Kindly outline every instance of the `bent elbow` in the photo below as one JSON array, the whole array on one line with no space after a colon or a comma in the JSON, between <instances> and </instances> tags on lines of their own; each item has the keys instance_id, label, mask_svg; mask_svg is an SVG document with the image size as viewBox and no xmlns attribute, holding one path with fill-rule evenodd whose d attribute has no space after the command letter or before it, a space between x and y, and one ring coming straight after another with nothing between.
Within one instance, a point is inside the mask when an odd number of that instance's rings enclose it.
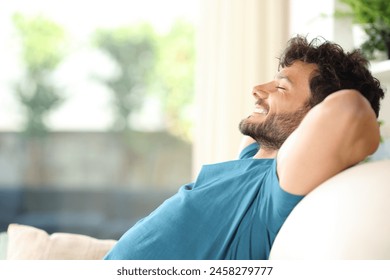
<instances>
[{"instance_id":1,"label":"bent elbow","mask_svg":"<svg viewBox=\"0 0 390 280\"><path fill-rule=\"evenodd\" d=\"M380 144L380 129L379 124L377 120L376 115L369 102L363 97L362 97L354 101L356 102L353 114L350 115L351 125L355 131L354 135L356 143L356 149L361 152L361 160L363 160L368 156L373 154L378 148Z\"/></svg>"},{"instance_id":2,"label":"bent elbow","mask_svg":"<svg viewBox=\"0 0 390 280\"><path fill-rule=\"evenodd\" d=\"M376 125L377 123L376 127L373 128L373 131L371 137L369 137L369 140L367 145L368 147L368 153L370 153L366 156L371 155L376 152L379 147L381 140L381 138L379 124L377 121Z\"/></svg>"},{"instance_id":3,"label":"bent elbow","mask_svg":"<svg viewBox=\"0 0 390 280\"><path fill-rule=\"evenodd\" d=\"M380 131L378 122L375 113L367 99L355 90L343 90L335 94L330 102L332 103L334 110L339 110L338 119L338 124L340 125L340 129L344 131L342 134L344 139L344 143L351 151L355 155L348 159L356 163L363 160L368 156L373 154L378 149L380 142Z\"/></svg>"}]
</instances>

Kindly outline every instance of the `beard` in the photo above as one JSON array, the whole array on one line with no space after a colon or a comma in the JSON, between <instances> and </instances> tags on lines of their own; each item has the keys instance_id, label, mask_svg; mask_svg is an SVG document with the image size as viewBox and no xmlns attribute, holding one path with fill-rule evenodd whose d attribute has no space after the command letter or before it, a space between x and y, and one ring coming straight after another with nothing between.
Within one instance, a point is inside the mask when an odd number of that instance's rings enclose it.
<instances>
[{"instance_id":1,"label":"beard","mask_svg":"<svg viewBox=\"0 0 390 280\"><path fill-rule=\"evenodd\" d=\"M262 149L269 150L279 150L282 145L285 141L298 126L310 108L304 107L292 113L273 114L268 116L266 120L262 122L255 122L252 120L250 115L248 118L242 120L239 125L239 128L242 134L249 136L256 140L260 145Z\"/></svg>"}]
</instances>

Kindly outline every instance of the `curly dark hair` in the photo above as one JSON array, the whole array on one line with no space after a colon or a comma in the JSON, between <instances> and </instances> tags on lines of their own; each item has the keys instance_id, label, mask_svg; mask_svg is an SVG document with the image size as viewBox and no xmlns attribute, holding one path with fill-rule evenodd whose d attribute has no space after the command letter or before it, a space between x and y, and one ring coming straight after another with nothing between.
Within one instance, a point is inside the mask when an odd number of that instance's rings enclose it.
<instances>
[{"instance_id":1,"label":"curly dark hair","mask_svg":"<svg viewBox=\"0 0 390 280\"><path fill-rule=\"evenodd\" d=\"M339 45L321 38L315 38L309 42L305 36L298 35L289 40L288 44L279 61L279 67L287 67L293 64L297 60L308 63L314 63L318 66L318 70L310 80L310 88L312 95L309 101L309 106L312 107L324 100L329 95L338 90L345 89L354 89L360 92L370 103L377 116L379 115L380 101L384 96L384 92L378 79L374 78L368 68L369 62L358 49L350 52L344 52L343 48Z\"/></svg>"}]
</instances>

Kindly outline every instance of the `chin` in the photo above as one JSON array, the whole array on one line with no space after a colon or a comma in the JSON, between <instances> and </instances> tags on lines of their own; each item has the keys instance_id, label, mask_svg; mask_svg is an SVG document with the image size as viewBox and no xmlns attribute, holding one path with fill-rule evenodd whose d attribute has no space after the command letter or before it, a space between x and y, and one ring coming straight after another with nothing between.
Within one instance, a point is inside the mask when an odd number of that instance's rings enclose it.
<instances>
[{"instance_id":1,"label":"chin","mask_svg":"<svg viewBox=\"0 0 390 280\"><path fill-rule=\"evenodd\" d=\"M242 120L239 124L239 129L242 134L254 138L256 133L255 133L259 125L259 123L257 122L251 121L251 116L250 116L247 118Z\"/></svg>"}]
</instances>

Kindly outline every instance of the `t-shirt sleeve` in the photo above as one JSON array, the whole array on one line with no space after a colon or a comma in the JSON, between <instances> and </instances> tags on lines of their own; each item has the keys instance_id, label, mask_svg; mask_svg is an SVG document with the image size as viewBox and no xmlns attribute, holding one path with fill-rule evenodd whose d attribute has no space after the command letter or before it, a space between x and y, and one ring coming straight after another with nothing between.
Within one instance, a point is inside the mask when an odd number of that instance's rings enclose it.
<instances>
[{"instance_id":1,"label":"t-shirt sleeve","mask_svg":"<svg viewBox=\"0 0 390 280\"><path fill-rule=\"evenodd\" d=\"M258 152L259 148L259 144L255 142L249 145L242 150L239 156L239 159L244 159L251 158Z\"/></svg>"},{"instance_id":2,"label":"t-shirt sleeve","mask_svg":"<svg viewBox=\"0 0 390 280\"><path fill-rule=\"evenodd\" d=\"M279 183L276 168L276 159L272 165L270 177L269 176L270 184L266 187L269 187L268 191L268 200L269 202L268 207L270 207L269 212L272 215L268 217L269 221L268 225L272 235L276 237L276 235L287 218L296 205L301 201L304 196L296 195L290 193L283 190Z\"/></svg>"}]
</instances>

